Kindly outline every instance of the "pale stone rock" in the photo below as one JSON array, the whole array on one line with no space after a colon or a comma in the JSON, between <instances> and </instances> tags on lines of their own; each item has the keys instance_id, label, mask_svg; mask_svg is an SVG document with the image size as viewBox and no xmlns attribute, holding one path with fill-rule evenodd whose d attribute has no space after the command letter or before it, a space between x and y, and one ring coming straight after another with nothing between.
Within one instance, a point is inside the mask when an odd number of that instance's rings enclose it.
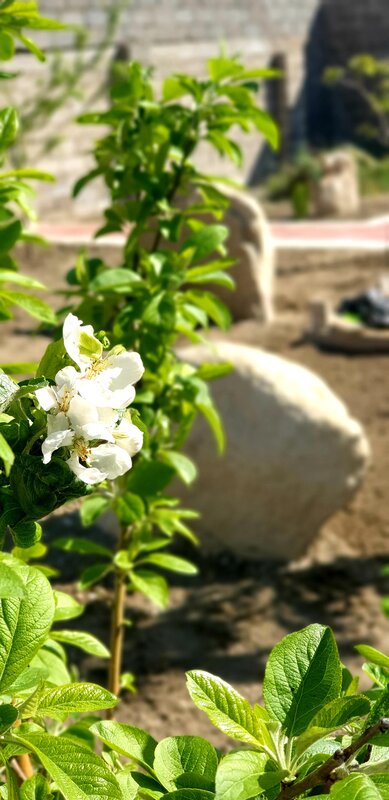
<instances>
[{"instance_id":1,"label":"pale stone rock","mask_svg":"<svg viewBox=\"0 0 389 800\"><path fill-rule=\"evenodd\" d=\"M224 222L230 230L227 244L229 257L236 259L236 263L229 272L236 282L236 290L232 293L217 286L214 290L224 301L230 309L234 320L256 318L268 323L274 319L274 305L273 301L275 264L275 252L270 228L265 215L259 203L247 192L223 187L223 192L229 197L230 205L225 216Z\"/></svg>"},{"instance_id":2,"label":"pale stone rock","mask_svg":"<svg viewBox=\"0 0 389 800\"><path fill-rule=\"evenodd\" d=\"M180 357L194 364L218 360L233 363L234 371L212 384L213 395L225 426L227 441L226 450L223 456L218 455L208 427L202 419L196 422L187 445L187 451L199 467L199 476L189 491L180 491L185 503L201 512L202 517L198 527L203 548L210 551L229 549L244 557L290 560L300 556L317 535L324 522L349 502L360 485L369 461L369 445L361 425L351 417L346 407L318 376L301 366L253 347L223 341L211 347L197 346L181 349Z\"/></svg>"},{"instance_id":3,"label":"pale stone rock","mask_svg":"<svg viewBox=\"0 0 389 800\"><path fill-rule=\"evenodd\" d=\"M319 216L346 216L356 214L360 207L360 198L357 166L353 154L340 150L325 154L321 158L324 174L314 188L313 195L315 213Z\"/></svg>"}]
</instances>

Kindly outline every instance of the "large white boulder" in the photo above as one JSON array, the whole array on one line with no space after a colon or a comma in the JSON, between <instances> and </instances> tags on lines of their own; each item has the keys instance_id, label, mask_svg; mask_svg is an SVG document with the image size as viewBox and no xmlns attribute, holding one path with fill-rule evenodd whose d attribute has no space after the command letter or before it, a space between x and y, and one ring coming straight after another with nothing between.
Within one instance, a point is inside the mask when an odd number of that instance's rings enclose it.
<instances>
[{"instance_id":1,"label":"large white boulder","mask_svg":"<svg viewBox=\"0 0 389 800\"><path fill-rule=\"evenodd\" d=\"M199 467L199 476L189 491L183 495L186 503L199 510L202 515L198 530L204 548L212 551L227 549L246 557L288 560L301 555L327 519L349 502L361 483L369 461L369 445L361 425L351 417L346 407L320 378L302 366L253 347L223 341L212 347L198 346L184 348L179 352L182 358L194 364L218 360L233 363L233 373L212 383L212 392L225 426L227 445L223 456L218 455L208 427L202 419L196 422L186 449Z\"/></svg>"}]
</instances>

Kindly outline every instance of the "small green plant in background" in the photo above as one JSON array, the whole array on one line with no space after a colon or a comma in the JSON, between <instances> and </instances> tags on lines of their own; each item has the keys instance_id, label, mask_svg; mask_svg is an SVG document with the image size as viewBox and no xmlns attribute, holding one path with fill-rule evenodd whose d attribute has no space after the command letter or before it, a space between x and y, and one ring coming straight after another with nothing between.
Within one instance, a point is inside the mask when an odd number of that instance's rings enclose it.
<instances>
[{"instance_id":1,"label":"small green plant in background","mask_svg":"<svg viewBox=\"0 0 389 800\"><path fill-rule=\"evenodd\" d=\"M324 82L329 86L339 86L348 89L358 97L366 108L367 116L366 122L358 126L357 131L361 136L378 144L384 151L388 151L389 143L389 60L377 59L370 54L362 54L353 55L347 62L345 66L332 66L327 68L324 73Z\"/></svg>"},{"instance_id":2,"label":"small green plant in background","mask_svg":"<svg viewBox=\"0 0 389 800\"><path fill-rule=\"evenodd\" d=\"M389 158L377 158L366 151L353 147L351 152L355 159L358 169L358 176L360 191L363 196L368 196L380 194L385 194L389 192Z\"/></svg>"},{"instance_id":3,"label":"small green plant in background","mask_svg":"<svg viewBox=\"0 0 389 800\"><path fill-rule=\"evenodd\" d=\"M265 189L266 198L272 201L289 200L293 209L294 215L297 219L309 217L311 206L312 189L320 179L323 172L320 157L312 154L305 148L301 148L296 154L293 160L281 166L277 172L268 179Z\"/></svg>"}]
</instances>

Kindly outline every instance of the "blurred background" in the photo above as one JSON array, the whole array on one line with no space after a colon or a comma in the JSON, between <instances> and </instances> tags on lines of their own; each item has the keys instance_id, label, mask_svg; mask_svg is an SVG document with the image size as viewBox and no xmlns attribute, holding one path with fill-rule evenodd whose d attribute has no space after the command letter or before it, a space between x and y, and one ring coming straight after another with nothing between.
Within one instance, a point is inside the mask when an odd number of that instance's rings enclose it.
<instances>
[{"instance_id":1,"label":"blurred background","mask_svg":"<svg viewBox=\"0 0 389 800\"><path fill-rule=\"evenodd\" d=\"M389 38L389 16L385 0L371 0L367 3L344 0L241 0L214 0L213 4L200 0L132 0L42 0L42 13L54 15L73 29L40 33L37 38L49 57L46 64L41 65L28 53L20 52L16 64L21 73L17 88L22 114L22 134L14 154L15 161L22 159L24 149L44 167L52 170L58 177L55 198L68 199L73 174L81 174L88 167L88 151L96 131L82 128L82 136L72 122L74 115L105 101L112 61L132 58L155 68L156 82L172 72L181 71L198 76L204 74L206 61L224 45L230 53L239 53L248 66L274 66L283 72L279 80L268 82L262 100L280 125L282 133L281 151L275 158L264 152L258 136L241 136L245 156L244 170L237 173L250 185L255 185L279 163L292 158L304 147L327 148L346 141L366 146L369 138L361 135L360 126L370 122L365 100L350 81L329 81L326 77L327 67L346 67L354 55L367 54L378 60L386 57ZM47 194L40 200L46 212L54 211ZM369 150L377 153L382 145L369 141ZM81 202L87 208L89 197L85 193Z\"/></svg>"}]
</instances>

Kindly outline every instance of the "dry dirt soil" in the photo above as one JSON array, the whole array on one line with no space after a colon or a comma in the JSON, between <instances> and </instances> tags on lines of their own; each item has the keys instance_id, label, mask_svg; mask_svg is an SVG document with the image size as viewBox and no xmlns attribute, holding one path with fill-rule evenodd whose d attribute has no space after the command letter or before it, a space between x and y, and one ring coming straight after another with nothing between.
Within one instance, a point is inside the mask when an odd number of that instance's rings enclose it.
<instances>
[{"instance_id":1,"label":"dry dirt soil","mask_svg":"<svg viewBox=\"0 0 389 800\"><path fill-rule=\"evenodd\" d=\"M303 338L307 297L323 286L333 293L335 285L340 289L341 262L335 269L283 272L278 288L280 314L274 326L267 330L251 323L243 323L234 328L230 336L281 354L310 368L324 378L366 428L372 448L372 463L363 487L349 508L340 512L329 522L305 557L294 564L245 563L227 552L210 559L195 555L199 564L199 577L176 582L172 589L169 609L159 613L146 601L135 597L128 600L128 617L136 623L127 633L125 669L136 672L139 690L137 695L125 695L119 714L122 719L148 729L156 736L183 733L209 735L220 747L226 747L226 741L191 704L185 688L184 671L191 668L202 668L221 676L254 701L260 698L260 682L269 650L281 636L313 622L328 623L334 628L344 661L359 671L363 660L353 650L354 644L364 641L389 651L389 622L381 611L382 597L389 593L389 579L381 574L383 565L389 561L389 355L363 357L321 352ZM1 327L0 361L25 360L40 354L44 341L43 336L33 337L27 317L18 316L15 323ZM98 591L92 590L81 597L87 602L87 612L76 624L108 640L110 583ZM80 531L77 514L74 510L48 519L45 528L48 541L68 531ZM105 665L91 657L79 658L75 653L83 677L104 682ZM69 557L53 551L52 560L61 572L61 584L68 587L76 566ZM355 264L349 263L343 276L346 289L364 284L364 263L359 260ZM62 266L53 264L51 275L42 267L40 278L53 284L53 273L63 274ZM88 533L103 540L111 534L101 527Z\"/></svg>"}]
</instances>

